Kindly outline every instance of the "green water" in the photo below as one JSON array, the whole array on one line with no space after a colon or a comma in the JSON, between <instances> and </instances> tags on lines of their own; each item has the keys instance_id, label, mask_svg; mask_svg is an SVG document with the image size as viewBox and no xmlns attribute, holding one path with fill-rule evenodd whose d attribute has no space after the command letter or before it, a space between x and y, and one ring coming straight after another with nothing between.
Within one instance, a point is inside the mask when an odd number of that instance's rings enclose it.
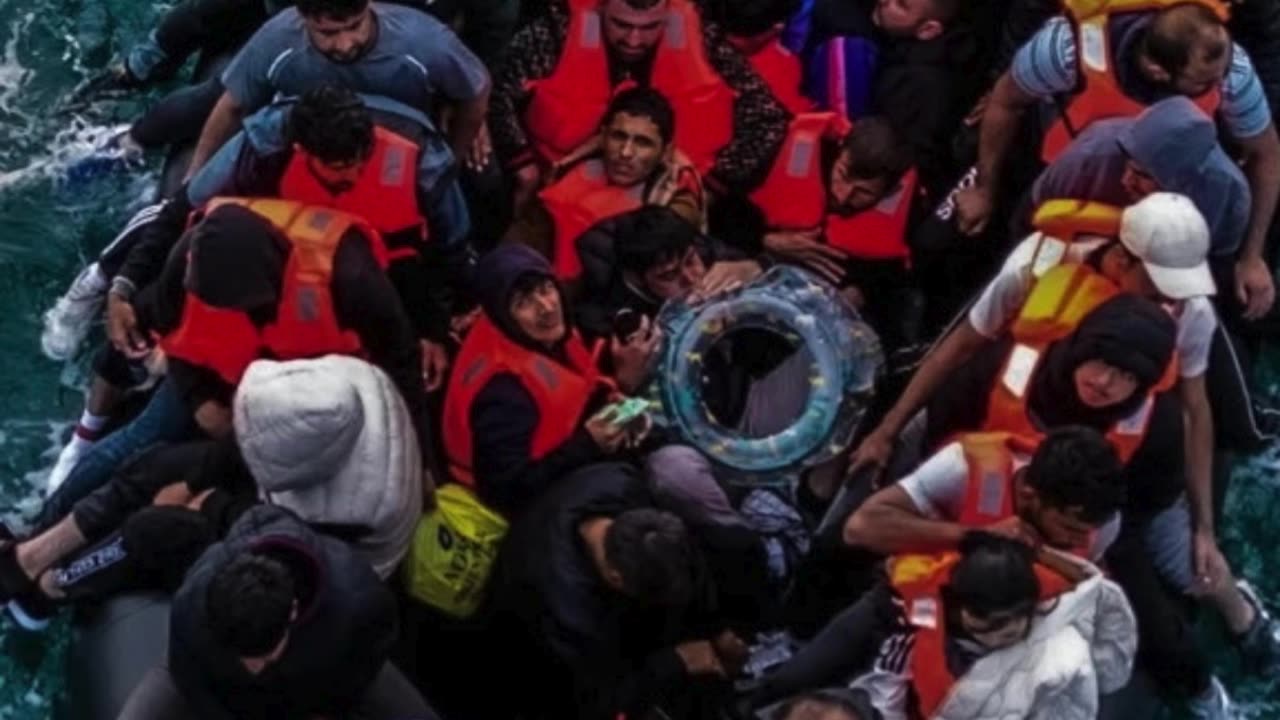
<instances>
[{"instance_id":1,"label":"green water","mask_svg":"<svg viewBox=\"0 0 1280 720\"><path fill-rule=\"evenodd\" d=\"M85 151L85 139L133 116L139 106L133 103L104 103L80 116L57 113L62 97L93 70L103 67L119 48L142 36L166 5L116 0L107 3L67 0L0 0L0 515L11 520L36 508L35 495L71 422L79 412L84 358L63 365L46 360L37 349L42 314L83 264L107 243L131 212L144 200L149 177L105 178L73 190L60 189L53 179L60 162ZM1280 449L1238 469L1224 533L1228 556L1273 602L1280 599L1280 577L1274 575L1279 544ZM61 691L67 632L65 623L40 636L17 633L5 618L0 621L0 720L37 720L49 717L53 701ZM1280 718L1280 685L1240 680L1229 653L1222 654L1233 694L1259 718ZM1279 370L1262 379L1267 387L1280 386ZM1268 365L1280 370L1280 353Z\"/></svg>"}]
</instances>

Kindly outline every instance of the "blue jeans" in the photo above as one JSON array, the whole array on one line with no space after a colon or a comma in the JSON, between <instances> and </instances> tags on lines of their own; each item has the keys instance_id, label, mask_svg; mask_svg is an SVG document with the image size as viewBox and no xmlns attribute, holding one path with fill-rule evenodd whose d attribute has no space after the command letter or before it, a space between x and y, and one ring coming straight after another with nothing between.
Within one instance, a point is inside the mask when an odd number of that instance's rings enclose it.
<instances>
[{"instance_id":1,"label":"blue jeans","mask_svg":"<svg viewBox=\"0 0 1280 720\"><path fill-rule=\"evenodd\" d=\"M175 442L190 437L198 430L193 415L178 395L171 382L166 379L161 382L145 408L137 417L98 442L87 452L57 491L46 500L37 523L40 528L49 527L68 514L76 502L108 482L120 466L132 456L157 443Z\"/></svg>"}]
</instances>

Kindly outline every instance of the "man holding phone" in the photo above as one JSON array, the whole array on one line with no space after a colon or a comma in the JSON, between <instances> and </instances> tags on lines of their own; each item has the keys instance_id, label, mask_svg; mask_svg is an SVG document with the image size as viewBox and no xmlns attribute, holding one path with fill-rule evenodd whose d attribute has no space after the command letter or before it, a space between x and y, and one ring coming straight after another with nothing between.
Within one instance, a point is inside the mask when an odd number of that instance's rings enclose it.
<instances>
[{"instance_id":1,"label":"man holding phone","mask_svg":"<svg viewBox=\"0 0 1280 720\"><path fill-rule=\"evenodd\" d=\"M598 342L593 353L570 323L562 291L546 259L525 245L503 245L481 260L474 275L483 312L465 338L446 392L443 435L452 478L474 490L484 504L509 517L515 516L553 484L584 465L617 456L636 446L648 432L647 417L632 404L617 404L643 383L661 336L646 318L625 336L607 340L613 374L602 374L598 362L607 342Z\"/></svg>"}]
</instances>

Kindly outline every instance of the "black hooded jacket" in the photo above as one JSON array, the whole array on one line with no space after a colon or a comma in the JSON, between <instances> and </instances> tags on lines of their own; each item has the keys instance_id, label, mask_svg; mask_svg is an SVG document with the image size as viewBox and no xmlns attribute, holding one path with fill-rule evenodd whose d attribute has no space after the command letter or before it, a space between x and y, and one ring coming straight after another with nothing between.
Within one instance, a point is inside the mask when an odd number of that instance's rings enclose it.
<instances>
[{"instance_id":1,"label":"black hooded jacket","mask_svg":"<svg viewBox=\"0 0 1280 720\"><path fill-rule=\"evenodd\" d=\"M1168 314L1151 302L1131 295L1118 295L1088 314L1073 334L1050 345L1029 382L1028 409L1036 423L1048 429L1078 423L1106 433L1114 423L1130 415L1143 403L1175 350L1176 326ZM1167 507L1184 489L1181 401L1176 391L1156 394L1146 436L1126 467L1129 489L1125 517L1146 516ZM1013 347L1013 337L1007 336L985 347L959 369L929 403L925 448L930 452L959 433L980 430L986 418L987 400ZM1133 373L1140 383L1130 400L1110 408L1092 409L1080 403L1071 375L1080 363L1099 358L1112 366Z\"/></svg>"},{"instance_id":2,"label":"black hooded jacket","mask_svg":"<svg viewBox=\"0 0 1280 720\"><path fill-rule=\"evenodd\" d=\"M287 511L272 506L258 506L247 511L231 528L226 539L206 550L190 571L174 599L170 618L169 667L176 684L202 720L312 720L317 717L337 717L356 706L385 663L398 629L394 599L367 563L338 540L320 536ZM205 598L214 575L232 559L246 552L268 553L287 564L303 591L297 618L282 657L257 676L248 674L235 652L219 644L210 631Z\"/></svg>"},{"instance_id":3,"label":"black hooded jacket","mask_svg":"<svg viewBox=\"0 0 1280 720\"><path fill-rule=\"evenodd\" d=\"M474 473L478 494L490 506L508 516L517 515L548 487L574 470L600 458L602 453L586 430L581 426L560 446L536 460L531 456L533 437L541 420L535 400L514 374L502 373L494 376L477 394L469 412L469 420L473 441ZM485 256L476 267L473 284L476 295L486 314L507 337L560 363L558 355L525 339L510 316L508 305L513 291L520 280L531 275L553 277L550 267L542 256L527 246L512 244L502 246ZM602 391L587 403L583 417L589 416L603 406L606 398ZM567 324L570 316L569 308L564 306Z\"/></svg>"}]
</instances>

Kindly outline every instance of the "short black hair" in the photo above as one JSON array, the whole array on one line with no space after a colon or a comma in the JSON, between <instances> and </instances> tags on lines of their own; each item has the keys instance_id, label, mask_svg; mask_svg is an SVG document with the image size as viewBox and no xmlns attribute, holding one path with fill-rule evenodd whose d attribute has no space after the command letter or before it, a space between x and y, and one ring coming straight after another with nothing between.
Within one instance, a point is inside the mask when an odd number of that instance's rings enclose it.
<instances>
[{"instance_id":1,"label":"short black hair","mask_svg":"<svg viewBox=\"0 0 1280 720\"><path fill-rule=\"evenodd\" d=\"M675 125L674 111L668 99L658 90L648 87L636 86L617 93L610 102L602 119L601 127L609 126L618 114L623 113L637 117L650 119L655 125L664 144L669 144L674 137Z\"/></svg>"},{"instance_id":2,"label":"short black hair","mask_svg":"<svg viewBox=\"0 0 1280 720\"><path fill-rule=\"evenodd\" d=\"M364 11L369 5L371 0L295 0L294 4L299 14L303 16L315 18L322 17L338 20L350 18Z\"/></svg>"},{"instance_id":3,"label":"short black hair","mask_svg":"<svg viewBox=\"0 0 1280 720\"><path fill-rule=\"evenodd\" d=\"M693 597L697 573L697 558L685 525L679 518L669 512L648 508L639 508L626 511L617 516L606 532L604 540L605 561L621 575L624 592L644 602L675 607L687 604Z\"/></svg>"},{"instance_id":4,"label":"short black hair","mask_svg":"<svg viewBox=\"0 0 1280 720\"><path fill-rule=\"evenodd\" d=\"M817 692L808 692L784 702L772 715L772 720L869 720L862 710L848 700L829 693Z\"/></svg>"},{"instance_id":5,"label":"short black hair","mask_svg":"<svg viewBox=\"0 0 1280 720\"><path fill-rule=\"evenodd\" d=\"M877 116L860 119L843 140L842 150L850 155L850 173L856 178L866 180L884 179L891 183L897 183L912 165L911 152L900 139L887 119Z\"/></svg>"},{"instance_id":6,"label":"short black hair","mask_svg":"<svg viewBox=\"0 0 1280 720\"><path fill-rule=\"evenodd\" d=\"M1026 543L981 531L970 531L962 538L959 549L961 557L952 570L950 580L944 588L944 596L949 613L963 609L980 618L1011 611L1033 612L1040 593L1039 581L1034 572L1034 551Z\"/></svg>"},{"instance_id":7,"label":"short black hair","mask_svg":"<svg viewBox=\"0 0 1280 720\"><path fill-rule=\"evenodd\" d=\"M233 558L215 571L206 592L206 611L209 629L216 641L242 657L260 657L269 653L283 640L290 626L297 597L293 575L282 562L268 555L247 552Z\"/></svg>"},{"instance_id":8,"label":"short black hair","mask_svg":"<svg viewBox=\"0 0 1280 720\"><path fill-rule=\"evenodd\" d=\"M684 256L688 249L695 244L699 235L698 229L674 211L664 206L648 205L624 214L615 219L614 248L617 264L620 269L642 275L651 268Z\"/></svg>"},{"instance_id":9,"label":"short black hair","mask_svg":"<svg viewBox=\"0 0 1280 720\"><path fill-rule=\"evenodd\" d=\"M368 156L374 144L374 127L372 117L358 95L343 86L325 85L307 91L299 99L290 112L287 125L288 137L322 162L331 163L355 162Z\"/></svg>"},{"instance_id":10,"label":"short black hair","mask_svg":"<svg viewBox=\"0 0 1280 720\"><path fill-rule=\"evenodd\" d=\"M1096 525L1106 522L1121 508L1127 494L1123 466L1113 446L1095 429L1083 426L1064 426L1052 430L1039 445L1026 469L1024 481L1035 490L1045 504L1061 510L1079 509L1081 520Z\"/></svg>"},{"instance_id":11,"label":"short black hair","mask_svg":"<svg viewBox=\"0 0 1280 720\"><path fill-rule=\"evenodd\" d=\"M1172 75L1179 75L1190 62L1192 50L1206 40L1209 31L1225 27L1223 22L1211 9L1197 3L1181 3L1159 11L1144 37L1142 49L1151 60ZM1210 39L1205 49L1208 60L1215 61L1229 51L1229 40Z\"/></svg>"}]
</instances>

